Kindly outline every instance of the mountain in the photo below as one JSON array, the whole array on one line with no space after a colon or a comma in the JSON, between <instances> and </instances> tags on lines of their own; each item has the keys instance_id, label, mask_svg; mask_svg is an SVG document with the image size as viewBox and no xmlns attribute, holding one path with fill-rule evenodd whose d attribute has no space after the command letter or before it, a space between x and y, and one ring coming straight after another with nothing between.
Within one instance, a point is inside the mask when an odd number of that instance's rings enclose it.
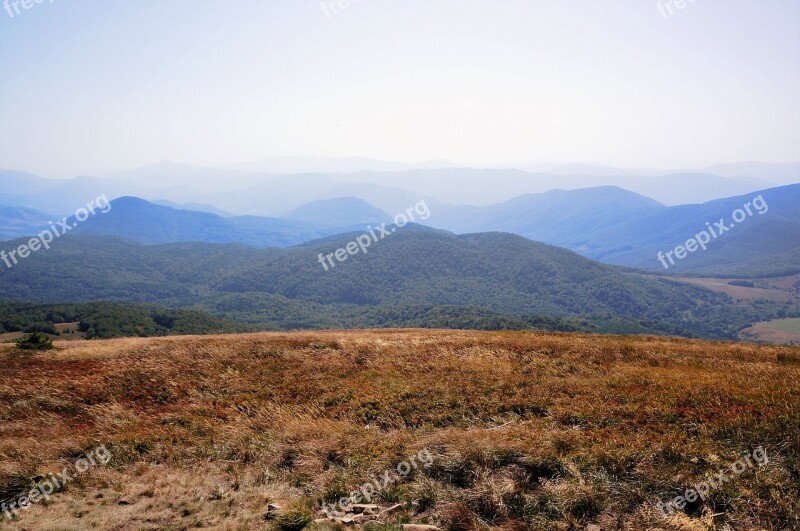
<instances>
[{"instance_id":1,"label":"mountain","mask_svg":"<svg viewBox=\"0 0 800 531\"><path fill-rule=\"evenodd\" d=\"M16 195L32 194L43 191L56 185L64 181L45 179L25 172L9 170L0 170L0 197Z\"/></svg>"},{"instance_id":2,"label":"mountain","mask_svg":"<svg viewBox=\"0 0 800 531\"><path fill-rule=\"evenodd\" d=\"M608 312L630 316L654 312L654 305L674 304L673 308L690 308L693 303L678 302L670 285L653 278L591 261L563 249L530 241L518 236L500 233L460 235L413 226L408 226L371 246L366 254L358 254L325 272L317 258L345 245L357 235L341 235L283 250L221 280L217 288L226 292L263 292L326 304L333 303L388 305L429 303L434 304L474 305L509 314L575 315Z\"/></svg>"},{"instance_id":3,"label":"mountain","mask_svg":"<svg viewBox=\"0 0 800 531\"><path fill-rule=\"evenodd\" d=\"M196 203L189 203L181 204L165 200L154 200L150 202L156 205L167 207L178 210L186 210L214 214L221 217L232 217L232 215L219 209L212 205Z\"/></svg>"},{"instance_id":4,"label":"mountain","mask_svg":"<svg viewBox=\"0 0 800 531\"><path fill-rule=\"evenodd\" d=\"M35 178L32 186L16 187L19 193L15 194L0 194L0 203L10 206L30 208L62 216L71 214L92 200L102 195L112 198L117 197L124 188L122 184L93 177L77 177L67 180L43 180Z\"/></svg>"},{"instance_id":5,"label":"mountain","mask_svg":"<svg viewBox=\"0 0 800 531\"><path fill-rule=\"evenodd\" d=\"M775 276L800 272L800 183L760 191L756 193L712 201L701 205L685 205L648 213L613 226L588 234L596 246L585 255L610 263L619 264L657 271L666 271L656 257L657 253L670 251L702 232L708 232L708 224L713 229L721 220L728 229L723 233L719 227L717 237L711 237L706 250L699 249L673 265L668 264L670 273L725 274L735 276ZM739 222L734 222L733 215L737 210L741 213Z\"/></svg>"},{"instance_id":6,"label":"mountain","mask_svg":"<svg viewBox=\"0 0 800 531\"><path fill-rule=\"evenodd\" d=\"M526 194L541 193L554 189L572 190L605 186L614 186L626 189L668 205L703 202L728 196L742 194L769 187L768 182L750 178L727 178L714 175L695 172L658 175L633 175L629 173L609 175L595 173L566 175L504 168L437 168L396 172L358 172L346 175L353 181L376 184L401 183L403 187L429 197L446 198L451 204L488 206Z\"/></svg>"},{"instance_id":7,"label":"mountain","mask_svg":"<svg viewBox=\"0 0 800 531\"><path fill-rule=\"evenodd\" d=\"M195 205L195 209L177 208L160 205L135 197L122 197L111 201L111 208L104 214L100 210L79 224L72 216L69 223L75 225L71 233L89 235L113 235L147 245L184 242L234 243L257 247L286 247L342 232L362 229L369 225L379 225L392 219L388 214L357 198L341 198L310 203L292 212L293 219L284 219L253 216L223 216L198 210L206 205ZM60 219L31 209L16 207L0 207L0 238L9 239L32 235L48 226L48 221Z\"/></svg>"},{"instance_id":8,"label":"mountain","mask_svg":"<svg viewBox=\"0 0 800 531\"><path fill-rule=\"evenodd\" d=\"M611 186L527 194L490 206L451 206L426 197L432 216L423 223L458 233L485 232L507 232L566 248L598 261L672 274L699 274L723 276L773 276L800 272L800 183L699 204L668 206L634 192ZM140 243L157 244L196 241L243 244L258 247L287 247L345 231L358 230L392 219L388 212L354 196L320 199L288 210L284 218L253 216L221 216L198 210L218 210L209 204L185 205L190 210L170 208L127 196L114 201L111 213L94 216L74 229L78 234L117 235ZM254 210L259 210L260 198L274 191L273 204L288 206L280 197L295 196L312 185L331 184L325 176L309 175L271 185L265 184L244 194L232 192L228 196L251 202ZM722 239L713 238L707 249L664 267L656 253L671 251L720 219L741 230L728 230ZM0 213L0 237L8 238L28 235L52 217L29 209L10 207ZM91 189L95 193L104 181L92 178L82 178L67 182L60 181L39 203L52 206L67 199L70 205L84 205ZM419 195L399 189L353 183L325 189L324 196L340 189L377 197L393 205L393 211L400 212L419 201ZM747 223L730 224L730 215L755 197L762 197L770 210L767 215L746 215ZM226 193L217 198L225 203Z\"/></svg>"},{"instance_id":9,"label":"mountain","mask_svg":"<svg viewBox=\"0 0 800 531\"><path fill-rule=\"evenodd\" d=\"M474 168L445 165L445 161L416 164L379 163L365 159L301 159L288 159L273 165L256 164L221 168L208 168L166 161L101 177L78 177L68 180L47 180L19 172L0 172L0 204L30 208L65 215L103 193L110 199L125 196L182 204L207 205L233 215L280 217L310 202L348 196L360 198L392 215L423 199L432 206L445 203L440 199L446 197L451 206L468 205L490 206L523 195L545 192L554 189L572 190L591 187L614 186L626 189L668 205L705 202L715 199L748 193L774 185L767 174L783 178L791 174L792 168L773 168L753 163L740 169L720 168L731 176L723 176L695 171L655 175L649 171L619 170L582 165L561 166L537 171L527 171L511 168ZM764 179L742 172L755 172ZM195 210L210 210L195 206Z\"/></svg>"},{"instance_id":10,"label":"mountain","mask_svg":"<svg viewBox=\"0 0 800 531\"><path fill-rule=\"evenodd\" d=\"M728 230L720 238L712 237L705 251L692 253L688 258L669 265L669 273L710 274L740 276L772 276L800 272L800 184L794 184L696 205L666 206L632 192L613 187L604 187L526 195L490 207L460 207L433 209L429 224L458 232L504 231L573 250L587 257L608 263L664 272L665 268L656 257L658 252L666 253L706 229L706 222L714 223L724 218L725 224L737 228ZM732 213L757 197L763 198L767 211L762 215L751 205L751 215L747 215L741 223L732 223Z\"/></svg>"},{"instance_id":11,"label":"mountain","mask_svg":"<svg viewBox=\"0 0 800 531\"><path fill-rule=\"evenodd\" d=\"M48 227L48 223L55 219L55 217L33 209L18 207L14 207L0 206L0 240L10 239L33 235L39 230Z\"/></svg>"},{"instance_id":12,"label":"mountain","mask_svg":"<svg viewBox=\"0 0 800 531\"><path fill-rule=\"evenodd\" d=\"M218 215L187 210L179 210L154 204L139 198L123 197L112 201L110 210L106 213L97 213L75 227L72 232L87 235L113 235L143 244L157 244L181 242L235 243L258 247L287 246L314 239L329 233L307 223L273 218L239 217L222 218Z\"/></svg>"},{"instance_id":13,"label":"mountain","mask_svg":"<svg viewBox=\"0 0 800 531\"><path fill-rule=\"evenodd\" d=\"M379 224L383 222L388 222L392 219L390 215L362 200L354 197L342 197L333 199L314 201L290 212L284 216L288 219L302 221L319 225L336 226L365 226L369 224Z\"/></svg>"},{"instance_id":14,"label":"mountain","mask_svg":"<svg viewBox=\"0 0 800 531\"><path fill-rule=\"evenodd\" d=\"M531 239L571 248L579 248L584 245L587 233L626 221L633 217L667 208L656 201L616 187L608 186L567 191L553 190L538 194L529 194L487 207L459 207L434 211L430 219L431 225L458 232L478 232L497 231L510 232Z\"/></svg>"},{"instance_id":15,"label":"mountain","mask_svg":"<svg viewBox=\"0 0 800 531\"><path fill-rule=\"evenodd\" d=\"M589 260L569 251L504 233L458 235L409 224L325 271L319 260L359 237L360 233L340 234L291 248L256 249L241 245L194 243L143 246L112 237L69 234L56 241L48 251L35 253L11 268L0 267L0 293L8 300L49 302L126 301L195 308L224 318L261 326L296 328L327 326L351 327L386 321L386 313L411 317L423 307L478 308L518 319L544 315L560 318L583 318L603 321L624 320L634 330L730 338L749 323L778 315L783 306L763 305L756 311L734 305L725 295ZM1 247L10 248L22 242L6 242Z\"/></svg>"},{"instance_id":16,"label":"mountain","mask_svg":"<svg viewBox=\"0 0 800 531\"><path fill-rule=\"evenodd\" d=\"M714 165L704 168L702 171L729 178L744 177L748 177L757 179L775 184L788 184L800 182L800 162L780 163L767 163L755 161L723 164Z\"/></svg>"},{"instance_id":17,"label":"mountain","mask_svg":"<svg viewBox=\"0 0 800 531\"><path fill-rule=\"evenodd\" d=\"M651 198L670 206L701 203L720 198L749 193L769 187L771 183L758 179L739 176L729 178L707 173L695 172L683 172L647 177L639 176L635 177L605 178L609 183Z\"/></svg>"},{"instance_id":18,"label":"mountain","mask_svg":"<svg viewBox=\"0 0 800 531\"><path fill-rule=\"evenodd\" d=\"M8 170L0 170L0 205L5 205L9 207L17 207L50 211L37 201L48 191L67 181L60 180L46 179L24 172Z\"/></svg>"},{"instance_id":19,"label":"mountain","mask_svg":"<svg viewBox=\"0 0 800 531\"><path fill-rule=\"evenodd\" d=\"M387 213L394 215L403 212L408 208L424 200L429 205L439 205L443 203L434 197L395 187L364 183L336 184L320 195L324 199L349 196L359 198Z\"/></svg>"}]
</instances>

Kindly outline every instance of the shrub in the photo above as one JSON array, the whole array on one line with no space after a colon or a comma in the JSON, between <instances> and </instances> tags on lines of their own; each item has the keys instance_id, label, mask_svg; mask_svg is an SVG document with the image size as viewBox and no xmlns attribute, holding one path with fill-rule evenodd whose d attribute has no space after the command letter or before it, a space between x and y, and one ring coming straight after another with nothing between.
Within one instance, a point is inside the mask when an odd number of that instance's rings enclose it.
<instances>
[{"instance_id":1,"label":"shrub","mask_svg":"<svg viewBox=\"0 0 800 531\"><path fill-rule=\"evenodd\" d=\"M36 350L40 351L53 349L53 340L46 335L34 330L33 332L23 337L16 341L17 348L24 350Z\"/></svg>"},{"instance_id":2,"label":"shrub","mask_svg":"<svg viewBox=\"0 0 800 531\"><path fill-rule=\"evenodd\" d=\"M298 503L289 507L277 515L275 528L279 531L300 531L308 526L312 521L313 518L311 510L303 504Z\"/></svg>"}]
</instances>

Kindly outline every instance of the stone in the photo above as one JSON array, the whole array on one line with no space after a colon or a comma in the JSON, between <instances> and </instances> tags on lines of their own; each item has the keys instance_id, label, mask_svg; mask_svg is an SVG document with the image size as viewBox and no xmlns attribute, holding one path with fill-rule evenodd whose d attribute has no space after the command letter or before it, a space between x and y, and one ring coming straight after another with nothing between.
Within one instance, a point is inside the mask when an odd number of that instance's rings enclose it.
<instances>
[{"instance_id":1,"label":"stone","mask_svg":"<svg viewBox=\"0 0 800 531\"><path fill-rule=\"evenodd\" d=\"M387 515L401 510L405 507L401 504L396 504L383 510L380 514L383 515Z\"/></svg>"},{"instance_id":2,"label":"stone","mask_svg":"<svg viewBox=\"0 0 800 531\"><path fill-rule=\"evenodd\" d=\"M376 512L380 509L378 505L372 504L355 504L350 507L351 512L357 514L366 513L371 514Z\"/></svg>"},{"instance_id":3,"label":"stone","mask_svg":"<svg viewBox=\"0 0 800 531\"><path fill-rule=\"evenodd\" d=\"M412 524L405 524L402 526L404 531L442 531L437 527L432 525Z\"/></svg>"}]
</instances>

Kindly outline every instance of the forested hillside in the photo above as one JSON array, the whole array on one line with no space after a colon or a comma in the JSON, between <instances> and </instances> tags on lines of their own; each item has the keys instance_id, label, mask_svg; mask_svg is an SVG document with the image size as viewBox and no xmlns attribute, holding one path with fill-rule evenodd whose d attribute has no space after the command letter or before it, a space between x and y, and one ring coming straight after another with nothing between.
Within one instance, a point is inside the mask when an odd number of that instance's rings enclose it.
<instances>
[{"instance_id":1,"label":"forested hillside","mask_svg":"<svg viewBox=\"0 0 800 531\"><path fill-rule=\"evenodd\" d=\"M326 271L318 258L344 246L358 234L339 235L294 248L257 250L246 246L197 243L145 246L115 238L65 235L48 252L34 254L11 269L0 269L0 290L3 299L46 303L120 301L195 308L220 317L267 329L376 326L447 326L467 328L525 328L547 316L559 321L549 329L668 333L732 339L739 330L752 322L797 313L796 303L758 302L746 305L733 303L726 295L613 266L593 262L574 253L507 234L457 235L410 225ZM461 308L459 315L448 314L444 307ZM421 307L427 318L419 317Z\"/></svg>"}]
</instances>

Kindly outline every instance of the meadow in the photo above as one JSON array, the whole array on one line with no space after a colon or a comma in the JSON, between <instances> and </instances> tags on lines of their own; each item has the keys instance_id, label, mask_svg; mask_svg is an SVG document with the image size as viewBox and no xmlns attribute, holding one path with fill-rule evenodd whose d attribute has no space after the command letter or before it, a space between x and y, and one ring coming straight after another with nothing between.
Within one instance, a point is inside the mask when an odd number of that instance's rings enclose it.
<instances>
[{"instance_id":1,"label":"meadow","mask_svg":"<svg viewBox=\"0 0 800 531\"><path fill-rule=\"evenodd\" d=\"M102 444L112 458L79 474L65 487L22 510L10 521L0 512L0 528L48 530L97 529L343 529L320 510L423 452L431 459L376 491L373 501L383 513L365 529L400 529L404 523L427 524L450 530L495 529L602 529L763 530L800 529L800 348L645 336L609 336L561 333L430 330L374 330L364 331L300 332L56 342L57 350L30 354L0 344L0 501L16 499ZM666 515L657 507L759 448L768 455L768 462L735 475L683 509Z\"/></svg>"},{"instance_id":2,"label":"meadow","mask_svg":"<svg viewBox=\"0 0 800 531\"><path fill-rule=\"evenodd\" d=\"M787 319L775 320L768 323L770 327L780 330L793 333L800 333L800 318L791 318Z\"/></svg>"}]
</instances>

